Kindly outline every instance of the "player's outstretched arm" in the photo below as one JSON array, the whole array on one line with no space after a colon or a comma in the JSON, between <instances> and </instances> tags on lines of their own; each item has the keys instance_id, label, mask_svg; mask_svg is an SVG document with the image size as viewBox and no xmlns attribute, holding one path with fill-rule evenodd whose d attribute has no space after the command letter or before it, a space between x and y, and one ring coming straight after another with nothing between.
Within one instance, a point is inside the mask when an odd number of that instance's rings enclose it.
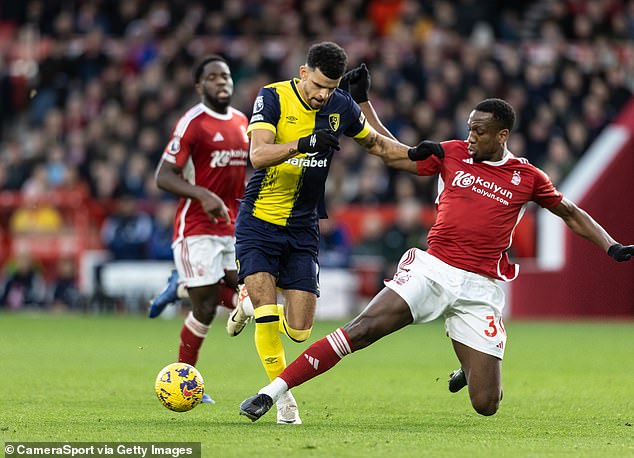
<instances>
[{"instance_id":1,"label":"player's outstretched arm","mask_svg":"<svg viewBox=\"0 0 634 458\"><path fill-rule=\"evenodd\" d=\"M589 214L570 201L564 198L558 205L550 209L551 212L563 219L570 229L577 234L589 240L599 247L615 260L620 262L629 260L634 254L634 245L624 246L615 241L602 226L597 223Z\"/></svg>"},{"instance_id":2,"label":"player's outstretched arm","mask_svg":"<svg viewBox=\"0 0 634 458\"><path fill-rule=\"evenodd\" d=\"M331 149L340 150L338 139L331 131L324 129L316 131L311 134L294 141L282 144L275 144L275 134L271 131L264 129L256 129L251 132L250 161L255 169L259 169L277 165L301 153L306 153L310 154Z\"/></svg>"},{"instance_id":3,"label":"player's outstretched arm","mask_svg":"<svg viewBox=\"0 0 634 458\"><path fill-rule=\"evenodd\" d=\"M378 133L372 127L370 132L366 137L359 139L355 139L356 142L367 150L369 154L377 156L381 158L387 166L412 173L417 175L417 168L416 163L411 160L408 156L408 151L410 147Z\"/></svg>"},{"instance_id":4,"label":"player's outstretched arm","mask_svg":"<svg viewBox=\"0 0 634 458\"><path fill-rule=\"evenodd\" d=\"M444 156L444 149L440 143L427 140L421 142L414 147L410 147L379 134L372 129L370 133L364 139L355 139L360 145L367 149L369 153L380 157L386 165L418 175L418 168L416 162L425 160L432 156L442 159Z\"/></svg>"}]
</instances>

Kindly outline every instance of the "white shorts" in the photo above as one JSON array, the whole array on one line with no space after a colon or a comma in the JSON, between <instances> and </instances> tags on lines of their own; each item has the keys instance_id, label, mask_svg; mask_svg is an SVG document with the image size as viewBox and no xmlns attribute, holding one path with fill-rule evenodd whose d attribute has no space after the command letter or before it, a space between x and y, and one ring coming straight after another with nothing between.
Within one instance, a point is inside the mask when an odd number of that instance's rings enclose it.
<instances>
[{"instance_id":1,"label":"white shorts","mask_svg":"<svg viewBox=\"0 0 634 458\"><path fill-rule=\"evenodd\" d=\"M235 255L235 237L229 236L200 235L187 237L176 242L172 246L176 268L179 275L179 282L188 287L198 287L216 284L225 276L225 270L236 270Z\"/></svg>"},{"instance_id":2,"label":"white shorts","mask_svg":"<svg viewBox=\"0 0 634 458\"><path fill-rule=\"evenodd\" d=\"M445 320L445 327L449 337L471 348L498 358L503 359L506 340L506 333L502 318L505 300L504 293L496 281L488 277L451 266L422 250L413 248L407 251L399 261L398 269L393 279L385 281L385 285L401 296L409 306L415 323L426 323L442 316Z\"/></svg>"}]
</instances>

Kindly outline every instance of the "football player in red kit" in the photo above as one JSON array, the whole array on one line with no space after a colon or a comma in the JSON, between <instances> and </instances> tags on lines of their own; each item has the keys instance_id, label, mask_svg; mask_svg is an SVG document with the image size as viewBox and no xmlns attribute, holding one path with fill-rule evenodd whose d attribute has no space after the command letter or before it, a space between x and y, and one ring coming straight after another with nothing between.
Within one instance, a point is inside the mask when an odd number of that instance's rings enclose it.
<instances>
[{"instance_id":1,"label":"football player in red kit","mask_svg":"<svg viewBox=\"0 0 634 458\"><path fill-rule=\"evenodd\" d=\"M585 212L563 197L544 173L524 159L515 156L505 147L516 118L513 108L502 99L486 99L475 106L468 119L468 140L453 140L440 143L424 141L403 155L397 149L383 150L382 158L387 165L419 175L439 175L440 191L437 200L437 220L428 235L428 251L412 248L403 255L394 276L359 315L346 325L313 344L268 385L240 405L240 413L255 421L267 412L278 398L287 391L330 369L345 356L368 346L385 336L410 324L426 323L443 316L446 330L461 365L450 381L449 390L456 391L467 385L473 408L481 415L492 415L497 412L502 395L501 366L507 334L502 321L505 294L495 280L510 281L518 275L518 267L510 262L507 255L514 231L528 203L533 201L560 217L577 234L586 238L618 262L629 260L634 253L634 245L622 246ZM364 68L352 70L365 83L365 100L359 100L352 80L350 93L362 108L370 123L377 131L386 134L367 99L369 76Z\"/></svg>"},{"instance_id":2,"label":"football player in red kit","mask_svg":"<svg viewBox=\"0 0 634 458\"><path fill-rule=\"evenodd\" d=\"M193 69L195 87L202 100L186 112L179 120L157 168L156 181L158 187L180 197L175 216L172 248L177 272L172 274L168 288L171 295L176 299L176 282L185 287L193 308L186 318L181 331L178 361L195 365L202 345L219 303L221 288L229 288L232 295L237 287L237 271L235 261L235 249L234 224L239 202L244 192L249 143L246 131L248 120L244 114L230 106L233 90L233 82L227 62L219 56L211 55L200 60ZM151 318L158 316L170 301L154 299L148 312ZM165 293L158 297L165 299Z\"/></svg>"}]
</instances>

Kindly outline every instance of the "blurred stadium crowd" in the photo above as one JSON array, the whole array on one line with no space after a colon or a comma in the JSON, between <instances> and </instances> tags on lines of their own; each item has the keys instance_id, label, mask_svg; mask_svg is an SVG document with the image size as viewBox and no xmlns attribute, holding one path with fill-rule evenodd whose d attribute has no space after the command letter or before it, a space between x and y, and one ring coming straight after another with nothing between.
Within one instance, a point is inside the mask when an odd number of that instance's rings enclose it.
<instances>
[{"instance_id":1,"label":"blurred stadium crowd","mask_svg":"<svg viewBox=\"0 0 634 458\"><path fill-rule=\"evenodd\" d=\"M234 106L250 116L252 103L261 85L296 76L310 44L322 40L338 41L348 52L350 68L366 61L372 75L371 99L386 126L404 143L414 144L423 139L467 138L466 118L473 105L485 97L505 97L520 115L508 148L516 154L525 156L559 184L592 141L634 93L634 0L501 1L487 0L428 1L398 0L255 0L199 1L163 0L27 0L0 3L0 206L2 251L0 255L0 307L58 303L74 306L78 300L75 250L57 251L54 267L43 269L29 249L13 242L22 234L61 234L81 230L83 238L71 237L68 244L108 248L113 259L170 259L171 223L175 202L155 187L152 174L178 117L197 100L191 77L192 62L206 53L220 53L230 61L235 84ZM388 264L396 261L406 246L423 245L428 218L421 218L421 209L433 209L435 181L412 177L389 170L350 141L345 141L332 169L327 191L333 219L323 224L322 265L349 266L353 255L381 256ZM354 206L394 206L393 219L363 221L358 233L352 238L341 216ZM59 243L59 239L35 239L37 244Z\"/></svg>"}]
</instances>

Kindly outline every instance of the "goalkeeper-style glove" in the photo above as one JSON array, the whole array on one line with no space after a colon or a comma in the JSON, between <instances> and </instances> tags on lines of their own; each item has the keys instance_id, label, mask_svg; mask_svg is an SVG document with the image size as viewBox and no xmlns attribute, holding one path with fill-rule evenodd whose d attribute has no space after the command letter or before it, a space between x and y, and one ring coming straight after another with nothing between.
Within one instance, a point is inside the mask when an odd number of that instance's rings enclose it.
<instances>
[{"instance_id":1,"label":"goalkeeper-style glove","mask_svg":"<svg viewBox=\"0 0 634 458\"><path fill-rule=\"evenodd\" d=\"M421 142L415 147L410 148L408 151L408 156L410 160L415 161L421 161L433 155L439 158L444 158L444 150L441 144L433 141L426 140Z\"/></svg>"},{"instance_id":2,"label":"goalkeeper-style glove","mask_svg":"<svg viewBox=\"0 0 634 458\"><path fill-rule=\"evenodd\" d=\"M327 151L331 148L338 150L340 150L338 138L328 129L320 129L309 135L298 139L298 143L297 150L301 153L313 153L321 151Z\"/></svg>"},{"instance_id":3,"label":"goalkeeper-style glove","mask_svg":"<svg viewBox=\"0 0 634 458\"><path fill-rule=\"evenodd\" d=\"M371 81L369 71L365 63L362 63L361 65L345 73L342 78L339 84L339 88L349 92L353 100L358 104L369 100L369 92Z\"/></svg>"},{"instance_id":4,"label":"goalkeeper-style glove","mask_svg":"<svg viewBox=\"0 0 634 458\"><path fill-rule=\"evenodd\" d=\"M622 262L627 261L634 255L634 245L624 246L618 243L611 246L607 251L608 255L618 262Z\"/></svg>"}]
</instances>

